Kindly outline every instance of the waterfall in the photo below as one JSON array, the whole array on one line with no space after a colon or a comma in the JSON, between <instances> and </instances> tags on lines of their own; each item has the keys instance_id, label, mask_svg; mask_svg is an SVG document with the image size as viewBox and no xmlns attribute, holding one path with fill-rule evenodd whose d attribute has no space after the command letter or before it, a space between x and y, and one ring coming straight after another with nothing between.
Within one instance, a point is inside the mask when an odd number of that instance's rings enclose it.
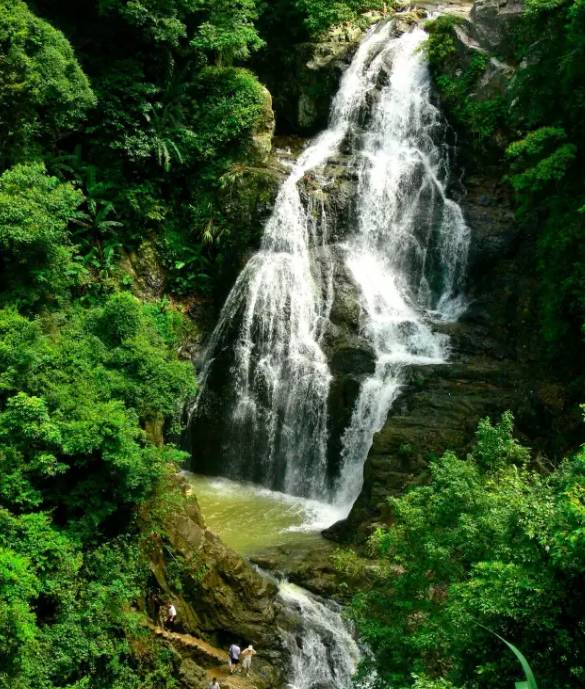
<instances>
[{"instance_id":1,"label":"waterfall","mask_svg":"<svg viewBox=\"0 0 585 689\"><path fill-rule=\"evenodd\" d=\"M329 127L306 148L281 187L259 249L243 269L224 306L209 345L200 379L201 387L193 418L210 404L210 381L220 367L217 358L230 351L229 378L233 397L226 406L234 436L222 457L222 472L233 478L251 479L280 491L351 505L360 489L362 468L375 432L380 429L402 384L406 365L444 362L447 354L447 338L432 332L432 320L454 318L461 308L461 285L464 272L468 232L459 206L446 196L447 163L441 143L444 129L438 110L432 105L428 68L420 47L426 35L419 27L397 37L391 21L370 29L344 74L332 107ZM328 465L328 402L332 373L323 347L335 292L336 261L343 261L360 293L362 331L375 352L375 370L361 385L349 427L344 431L340 473L332 478ZM331 232L335 219L319 194L306 193L307 183L324 190L336 181L326 165L334 156L348 153L358 180L353 201L355 221L349 234L333 253Z\"/></svg>"},{"instance_id":2,"label":"waterfall","mask_svg":"<svg viewBox=\"0 0 585 689\"><path fill-rule=\"evenodd\" d=\"M332 602L323 602L295 585L285 582L280 585L280 595L290 611L295 611L298 616L294 632L290 631L285 636L285 641L292 660L288 684L288 689L348 689L353 686L352 680L362 655L347 623L343 618L339 606Z\"/></svg>"},{"instance_id":3,"label":"waterfall","mask_svg":"<svg viewBox=\"0 0 585 689\"><path fill-rule=\"evenodd\" d=\"M331 304L332 266L328 251L328 220L324 208L314 208L314 201L304 204L299 183L308 173L324 163L336 152L350 129L354 116L372 87L378 71L369 69L373 54L378 54L390 35L390 25L386 24L370 33L361 44L350 66L345 73L332 107L331 125L301 155L279 192L272 215L266 226L260 249L249 261L239 276L221 312L218 324L212 336L201 378L201 389L194 414L205 403L207 379L217 349L225 345L225 337L234 321L239 320L241 324L234 343L233 382L236 399L231 413L234 426L243 430L242 438L255 455L254 463L263 467L262 482L273 488L310 497L322 497L327 481L327 402L331 375L320 341ZM240 459L232 457L227 468L231 477L252 478L247 454L243 452ZM317 244L322 245L324 256L318 263L310 254Z\"/></svg>"}]
</instances>

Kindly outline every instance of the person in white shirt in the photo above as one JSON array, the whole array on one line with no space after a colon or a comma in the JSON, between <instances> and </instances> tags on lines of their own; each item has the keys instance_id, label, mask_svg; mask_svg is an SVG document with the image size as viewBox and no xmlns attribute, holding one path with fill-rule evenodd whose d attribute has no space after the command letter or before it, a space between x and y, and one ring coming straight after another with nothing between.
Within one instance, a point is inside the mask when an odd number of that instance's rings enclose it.
<instances>
[{"instance_id":1,"label":"person in white shirt","mask_svg":"<svg viewBox=\"0 0 585 689\"><path fill-rule=\"evenodd\" d=\"M248 675L251 667L252 657L257 654L251 643L247 648L243 650L241 654L242 660L242 667L246 675Z\"/></svg>"},{"instance_id":2,"label":"person in white shirt","mask_svg":"<svg viewBox=\"0 0 585 689\"><path fill-rule=\"evenodd\" d=\"M169 603L167 613L166 623L169 625L173 625L176 617L177 615L177 611L173 603Z\"/></svg>"},{"instance_id":3,"label":"person in white shirt","mask_svg":"<svg viewBox=\"0 0 585 689\"><path fill-rule=\"evenodd\" d=\"M221 689L218 679L214 677L208 687L208 689Z\"/></svg>"},{"instance_id":4,"label":"person in white shirt","mask_svg":"<svg viewBox=\"0 0 585 689\"><path fill-rule=\"evenodd\" d=\"M232 644L229 649L229 659L228 664L229 662L230 673L234 673L237 669L239 663L239 659L241 651L240 647L236 644Z\"/></svg>"}]
</instances>

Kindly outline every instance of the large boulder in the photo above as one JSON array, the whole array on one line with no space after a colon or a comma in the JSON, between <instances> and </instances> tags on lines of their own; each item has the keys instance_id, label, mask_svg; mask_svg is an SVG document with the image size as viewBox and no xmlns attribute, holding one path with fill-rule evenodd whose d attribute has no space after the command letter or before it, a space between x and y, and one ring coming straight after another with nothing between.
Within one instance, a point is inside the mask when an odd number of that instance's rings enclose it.
<instances>
[{"instance_id":1,"label":"large boulder","mask_svg":"<svg viewBox=\"0 0 585 689\"><path fill-rule=\"evenodd\" d=\"M524 0L476 0L471 10L470 17L474 35L481 47L496 57L513 60L515 51L515 41L520 20L524 11Z\"/></svg>"},{"instance_id":2,"label":"large boulder","mask_svg":"<svg viewBox=\"0 0 585 689\"><path fill-rule=\"evenodd\" d=\"M176 630L179 634L175 640L170 640L175 649L185 656L184 646L188 646L188 657L199 666L214 662L215 649L227 649L232 642L251 643L259 650L255 662L255 682L258 687L280 686L286 660L286 653L275 626L276 620L286 615L279 600L277 586L224 544L206 525L196 499L186 481L180 479L178 488L175 482L169 486L165 498L159 498L157 503L145 507L142 528L150 536L144 541L152 575L151 597L145 603L146 610L156 619L156 600L172 600L178 612ZM201 673L190 665L189 672L192 676Z\"/></svg>"},{"instance_id":3,"label":"large boulder","mask_svg":"<svg viewBox=\"0 0 585 689\"><path fill-rule=\"evenodd\" d=\"M132 290L139 298L147 300L160 298L164 293L166 285L166 273L162 263L154 240L146 239L136 249L123 250L120 261L120 269L132 280Z\"/></svg>"}]
</instances>

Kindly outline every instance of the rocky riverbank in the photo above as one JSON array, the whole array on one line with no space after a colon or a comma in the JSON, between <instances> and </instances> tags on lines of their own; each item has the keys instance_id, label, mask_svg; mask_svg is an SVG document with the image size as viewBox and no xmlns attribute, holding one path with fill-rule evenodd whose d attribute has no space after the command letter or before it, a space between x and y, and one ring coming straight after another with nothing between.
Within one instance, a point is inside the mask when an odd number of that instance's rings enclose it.
<instances>
[{"instance_id":1,"label":"rocky riverbank","mask_svg":"<svg viewBox=\"0 0 585 689\"><path fill-rule=\"evenodd\" d=\"M223 675L227 666L227 649L233 642L251 643L259 650L254 662L253 685L260 689L266 689L283 686L289 661L286 649L277 628L286 624L287 613L278 596L278 587L271 579L263 575L221 541L207 526L196 499L185 480L179 478L169 486L168 498L145 506L142 529L145 534L144 548L150 564L151 576L150 591L144 602L144 611L152 621L151 627L162 643L178 656L177 661L185 687L195 689L207 687L209 671ZM154 624L158 614L157 606L161 600L172 600L177 610L177 621L172 630L165 630ZM233 686L249 686L244 682Z\"/></svg>"}]
</instances>

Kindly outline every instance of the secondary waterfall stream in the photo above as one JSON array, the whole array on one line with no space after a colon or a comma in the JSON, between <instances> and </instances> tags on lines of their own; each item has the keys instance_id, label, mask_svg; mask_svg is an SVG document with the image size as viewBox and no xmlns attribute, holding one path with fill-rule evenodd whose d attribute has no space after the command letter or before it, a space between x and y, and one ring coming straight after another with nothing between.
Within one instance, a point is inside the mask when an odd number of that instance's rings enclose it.
<instances>
[{"instance_id":1,"label":"secondary waterfall stream","mask_svg":"<svg viewBox=\"0 0 585 689\"><path fill-rule=\"evenodd\" d=\"M380 430L400 389L408 366L443 363L448 355L448 338L434 331L433 323L455 319L464 307L462 292L469 235L460 207L446 194L449 172L444 142L445 124L433 102L429 71L421 46L427 35L418 27L399 35L392 22L384 22L368 31L344 75L331 109L330 126L305 148L281 188L258 251L246 264L226 301L208 347L200 377L200 393L190 418L204 418L201 428L221 413L230 422L214 466L193 466L237 480L251 481L274 491L303 497L330 510L331 522L347 515L361 488L363 467L375 433ZM373 351L374 369L362 378L350 421L340 437L341 457L331 464L329 402L333 373L326 346L336 292L336 276L343 271L352 278L360 308L360 335ZM348 688L359 652L337 612L319 610L319 603L295 589L283 588L282 597L300 611L303 628L301 645L291 638L293 664L290 686L296 689L326 686ZM337 219L325 197L336 182L332 162L342 156L354 181L350 229L342 236L336 234ZM213 402L214 387L220 379L230 399Z\"/></svg>"},{"instance_id":2,"label":"secondary waterfall stream","mask_svg":"<svg viewBox=\"0 0 585 689\"><path fill-rule=\"evenodd\" d=\"M357 199L358 230L346 245L346 262L360 290L365 332L376 353L376 370L362 385L350 425L344 433L341 474L335 500L349 511L361 488L362 467L372 443L374 433L380 430L403 381L402 374L407 365L443 362L447 354L447 338L432 331L432 320L450 320L459 316L464 304L461 291L466 262L469 234L460 206L446 196L445 180L448 174L443 147L436 144L444 127L438 110L432 103L428 68L420 48L427 35L421 30L416 29L388 43L369 68L374 71L391 59L389 78L373 108L370 125L362 135L355 160L359 176Z\"/></svg>"},{"instance_id":3,"label":"secondary waterfall stream","mask_svg":"<svg viewBox=\"0 0 585 689\"><path fill-rule=\"evenodd\" d=\"M292 662L289 685L290 689L349 689L352 685L352 680L361 656L360 650L350 630L342 618L340 608L334 604L327 605L308 594L302 588L286 583L280 586L281 597L299 616L299 633L287 635L286 642L291 654Z\"/></svg>"}]
</instances>

